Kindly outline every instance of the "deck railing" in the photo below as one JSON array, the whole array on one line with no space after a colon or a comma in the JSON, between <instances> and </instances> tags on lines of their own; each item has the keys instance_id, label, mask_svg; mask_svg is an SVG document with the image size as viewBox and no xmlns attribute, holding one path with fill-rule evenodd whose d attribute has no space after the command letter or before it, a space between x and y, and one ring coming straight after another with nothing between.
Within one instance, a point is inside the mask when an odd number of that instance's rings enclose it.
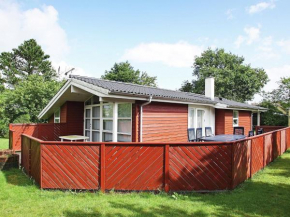
<instances>
[{"instance_id":1,"label":"deck railing","mask_svg":"<svg viewBox=\"0 0 290 217\"><path fill-rule=\"evenodd\" d=\"M27 135L22 135L22 165L27 173L38 182L41 189L67 189L90 190L100 190L104 191L113 189L123 191L156 191L160 190L169 191L219 191L232 189L256 173L290 148L290 128L286 128L233 142L219 142L209 143L205 142L191 143L125 143L69 142L43 141Z\"/></svg>"}]
</instances>

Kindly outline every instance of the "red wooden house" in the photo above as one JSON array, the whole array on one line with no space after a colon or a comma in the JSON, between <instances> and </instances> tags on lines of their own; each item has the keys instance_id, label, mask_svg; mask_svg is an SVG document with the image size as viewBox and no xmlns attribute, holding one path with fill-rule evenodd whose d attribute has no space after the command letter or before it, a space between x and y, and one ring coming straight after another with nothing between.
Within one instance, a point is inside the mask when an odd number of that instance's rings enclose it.
<instances>
[{"instance_id":1,"label":"red wooden house","mask_svg":"<svg viewBox=\"0 0 290 217\"><path fill-rule=\"evenodd\" d=\"M48 119L50 123L67 123L67 135L85 135L89 137L89 141L121 141L144 142L187 142L187 128L211 127L214 134L233 134L233 126L243 126L246 134L252 127L252 113L258 113L259 120L259 113L266 110L260 107L228 100L227 99L214 97L214 78L206 78L205 95L170 90L119 82L110 81L80 76L72 75L39 115L40 119Z\"/></svg>"}]
</instances>

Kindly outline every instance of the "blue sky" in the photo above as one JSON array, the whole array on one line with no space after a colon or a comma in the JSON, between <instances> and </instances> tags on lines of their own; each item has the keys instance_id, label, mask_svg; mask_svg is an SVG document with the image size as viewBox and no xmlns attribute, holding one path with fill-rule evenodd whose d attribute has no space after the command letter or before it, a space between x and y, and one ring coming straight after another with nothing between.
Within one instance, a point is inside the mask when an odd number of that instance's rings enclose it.
<instances>
[{"instance_id":1,"label":"blue sky","mask_svg":"<svg viewBox=\"0 0 290 217\"><path fill-rule=\"evenodd\" d=\"M6 30L0 37L0 52L9 50L30 38L35 38L50 56L55 67L60 66L62 72L72 67L76 67L75 74L99 77L116 62L128 60L135 68L157 77L158 86L163 88L178 89L184 80L192 79L192 67L194 57L209 47L214 48L223 48L235 54L245 56L246 62L255 67L260 67L266 70L271 80L264 89L271 90L277 86L275 82L281 77L290 75L290 9L290 1L284 0L275 1L271 0L253 1L100 1L74 1L38 0L24 1L0 0L0 21L0 28ZM254 101L258 101L260 97L256 96Z\"/></svg>"}]
</instances>

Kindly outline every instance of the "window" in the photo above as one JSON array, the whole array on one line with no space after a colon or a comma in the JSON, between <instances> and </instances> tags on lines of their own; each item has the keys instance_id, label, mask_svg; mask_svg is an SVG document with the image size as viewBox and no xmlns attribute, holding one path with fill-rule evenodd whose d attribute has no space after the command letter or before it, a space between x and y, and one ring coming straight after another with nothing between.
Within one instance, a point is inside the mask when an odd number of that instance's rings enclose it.
<instances>
[{"instance_id":1,"label":"window","mask_svg":"<svg viewBox=\"0 0 290 217\"><path fill-rule=\"evenodd\" d=\"M238 111L233 111L233 125L234 127L239 126L239 116Z\"/></svg>"},{"instance_id":2,"label":"window","mask_svg":"<svg viewBox=\"0 0 290 217\"><path fill-rule=\"evenodd\" d=\"M204 111L202 110L197 110L197 128L203 128L204 116Z\"/></svg>"},{"instance_id":3,"label":"window","mask_svg":"<svg viewBox=\"0 0 290 217\"><path fill-rule=\"evenodd\" d=\"M118 106L118 111L117 136L117 141L120 142L129 142L131 141L132 123L132 117L131 119L132 113L132 104L128 103L119 103Z\"/></svg>"},{"instance_id":4,"label":"window","mask_svg":"<svg viewBox=\"0 0 290 217\"><path fill-rule=\"evenodd\" d=\"M109 103L105 104L103 104L102 116L103 126L103 130L102 128L103 133L102 137L104 142L112 142L113 140L113 104Z\"/></svg>"},{"instance_id":5,"label":"window","mask_svg":"<svg viewBox=\"0 0 290 217\"><path fill-rule=\"evenodd\" d=\"M189 128L194 128L194 123L195 125L194 121L195 117L194 119L195 111L194 109L190 109L189 112Z\"/></svg>"},{"instance_id":6,"label":"window","mask_svg":"<svg viewBox=\"0 0 290 217\"><path fill-rule=\"evenodd\" d=\"M60 109L58 109L54 114L54 123L60 123Z\"/></svg>"},{"instance_id":7,"label":"window","mask_svg":"<svg viewBox=\"0 0 290 217\"><path fill-rule=\"evenodd\" d=\"M95 142L99 142L100 140L100 106L93 106L92 109L92 141Z\"/></svg>"}]
</instances>

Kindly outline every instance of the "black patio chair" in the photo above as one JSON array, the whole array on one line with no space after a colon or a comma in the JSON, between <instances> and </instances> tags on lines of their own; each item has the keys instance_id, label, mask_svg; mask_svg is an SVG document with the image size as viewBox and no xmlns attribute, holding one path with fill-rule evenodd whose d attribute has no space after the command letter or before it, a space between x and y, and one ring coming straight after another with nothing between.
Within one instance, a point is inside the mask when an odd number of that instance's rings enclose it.
<instances>
[{"instance_id":1,"label":"black patio chair","mask_svg":"<svg viewBox=\"0 0 290 217\"><path fill-rule=\"evenodd\" d=\"M254 131L252 129L250 132L249 130L248 137L250 137L254 136Z\"/></svg>"},{"instance_id":2,"label":"black patio chair","mask_svg":"<svg viewBox=\"0 0 290 217\"><path fill-rule=\"evenodd\" d=\"M234 127L234 131L233 134L236 135L244 135L244 127Z\"/></svg>"},{"instance_id":3,"label":"black patio chair","mask_svg":"<svg viewBox=\"0 0 290 217\"><path fill-rule=\"evenodd\" d=\"M195 134L195 128L188 128L188 141L191 142L195 142L196 141Z\"/></svg>"},{"instance_id":4,"label":"black patio chair","mask_svg":"<svg viewBox=\"0 0 290 217\"><path fill-rule=\"evenodd\" d=\"M205 136L208 137L214 136L214 134L212 132L212 128L210 127L205 127Z\"/></svg>"},{"instance_id":5,"label":"black patio chair","mask_svg":"<svg viewBox=\"0 0 290 217\"><path fill-rule=\"evenodd\" d=\"M260 128L259 130L258 128L257 135L263 134L263 128Z\"/></svg>"},{"instance_id":6,"label":"black patio chair","mask_svg":"<svg viewBox=\"0 0 290 217\"><path fill-rule=\"evenodd\" d=\"M201 141L202 135L202 128L197 128L196 131L196 140L197 142Z\"/></svg>"}]
</instances>

